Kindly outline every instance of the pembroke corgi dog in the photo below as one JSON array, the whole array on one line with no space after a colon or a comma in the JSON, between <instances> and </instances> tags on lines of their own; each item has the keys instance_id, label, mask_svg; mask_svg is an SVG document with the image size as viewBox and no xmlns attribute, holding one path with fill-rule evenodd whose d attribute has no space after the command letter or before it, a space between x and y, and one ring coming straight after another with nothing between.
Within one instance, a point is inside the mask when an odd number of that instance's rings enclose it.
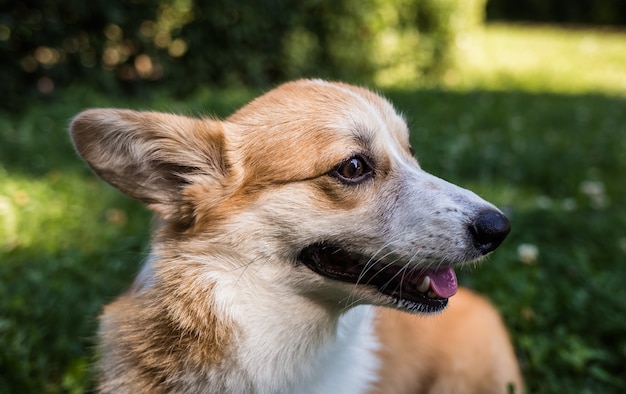
<instances>
[{"instance_id":1,"label":"pembroke corgi dog","mask_svg":"<svg viewBox=\"0 0 626 394\"><path fill-rule=\"evenodd\" d=\"M504 393L523 390L519 367L505 328L496 310L484 299L469 290L458 288L454 268L476 261L495 249L509 233L509 221L498 209L475 194L424 172L414 157L406 122L384 98L364 88L318 80L302 80L281 85L244 106L225 120L116 109L90 109L78 115L71 123L71 136L78 152L99 176L128 195L144 202L157 216L149 257L130 290L103 309L99 327L98 390L110 393Z\"/></svg>"}]
</instances>

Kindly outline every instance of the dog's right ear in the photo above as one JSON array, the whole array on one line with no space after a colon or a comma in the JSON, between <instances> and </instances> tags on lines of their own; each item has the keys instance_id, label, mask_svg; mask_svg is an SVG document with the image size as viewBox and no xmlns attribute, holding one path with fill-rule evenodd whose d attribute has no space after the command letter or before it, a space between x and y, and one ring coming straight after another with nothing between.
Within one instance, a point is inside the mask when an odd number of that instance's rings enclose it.
<instances>
[{"instance_id":1,"label":"dog's right ear","mask_svg":"<svg viewBox=\"0 0 626 394\"><path fill-rule=\"evenodd\" d=\"M165 219L182 220L188 210L184 206L184 189L199 176L206 180L219 184L227 172L228 166L223 155L224 147L224 135L222 123L216 120L194 118L164 113L109 109L91 109L81 113L72 120L70 130L73 142L78 152L99 176L125 193L144 202L147 206L161 215Z\"/></svg>"}]
</instances>

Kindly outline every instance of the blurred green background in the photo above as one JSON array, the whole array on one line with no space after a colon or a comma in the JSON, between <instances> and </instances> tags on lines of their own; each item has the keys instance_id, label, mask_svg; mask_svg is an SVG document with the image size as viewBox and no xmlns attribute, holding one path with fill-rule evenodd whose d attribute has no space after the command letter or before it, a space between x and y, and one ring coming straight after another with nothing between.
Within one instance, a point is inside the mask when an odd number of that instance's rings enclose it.
<instances>
[{"instance_id":1,"label":"blurred green background","mask_svg":"<svg viewBox=\"0 0 626 394\"><path fill-rule=\"evenodd\" d=\"M80 1L3 1L0 6L0 357L0 393L79 393L91 390L96 318L100 308L127 287L146 256L150 214L139 204L96 179L74 153L66 133L69 118L87 107L108 106L224 116L281 81L304 76L317 76L367 85L383 92L410 119L413 143L424 169L477 192L504 209L512 220L512 234L485 264L460 273L461 282L489 296L501 310L508 325L531 393L626 393L626 131L626 2L615 0L489 0L320 0L198 1L186 0Z\"/></svg>"}]
</instances>

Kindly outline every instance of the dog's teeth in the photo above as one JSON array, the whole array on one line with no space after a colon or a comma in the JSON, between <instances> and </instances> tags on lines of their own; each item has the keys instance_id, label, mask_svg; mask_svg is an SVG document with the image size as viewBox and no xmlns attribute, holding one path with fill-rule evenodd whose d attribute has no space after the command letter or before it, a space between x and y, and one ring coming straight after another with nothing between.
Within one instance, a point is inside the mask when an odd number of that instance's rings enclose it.
<instances>
[{"instance_id":1,"label":"dog's teeth","mask_svg":"<svg viewBox=\"0 0 626 394\"><path fill-rule=\"evenodd\" d=\"M420 283L417 288L419 292L424 293L426 293L430 288L430 278L429 276L425 276Z\"/></svg>"},{"instance_id":2,"label":"dog's teeth","mask_svg":"<svg viewBox=\"0 0 626 394\"><path fill-rule=\"evenodd\" d=\"M427 297L432 298L437 298L437 295L432 291L428 291L427 296Z\"/></svg>"}]
</instances>

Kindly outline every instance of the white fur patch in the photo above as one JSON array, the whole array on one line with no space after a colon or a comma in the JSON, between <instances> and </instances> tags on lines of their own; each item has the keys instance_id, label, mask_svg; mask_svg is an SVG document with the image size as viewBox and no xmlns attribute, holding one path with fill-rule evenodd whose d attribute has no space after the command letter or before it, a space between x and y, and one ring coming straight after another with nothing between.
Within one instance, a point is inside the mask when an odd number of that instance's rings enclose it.
<instances>
[{"instance_id":1,"label":"white fur patch","mask_svg":"<svg viewBox=\"0 0 626 394\"><path fill-rule=\"evenodd\" d=\"M375 353L381 346L375 334L373 321L375 314L372 306L359 306L349 310L340 319L336 341L329 346L329 351L318 361L319 369L317 376L312 376L313 381L296 389L294 392L301 393L332 393L351 394L366 393L377 379L377 372L380 366L380 360Z\"/></svg>"}]
</instances>

